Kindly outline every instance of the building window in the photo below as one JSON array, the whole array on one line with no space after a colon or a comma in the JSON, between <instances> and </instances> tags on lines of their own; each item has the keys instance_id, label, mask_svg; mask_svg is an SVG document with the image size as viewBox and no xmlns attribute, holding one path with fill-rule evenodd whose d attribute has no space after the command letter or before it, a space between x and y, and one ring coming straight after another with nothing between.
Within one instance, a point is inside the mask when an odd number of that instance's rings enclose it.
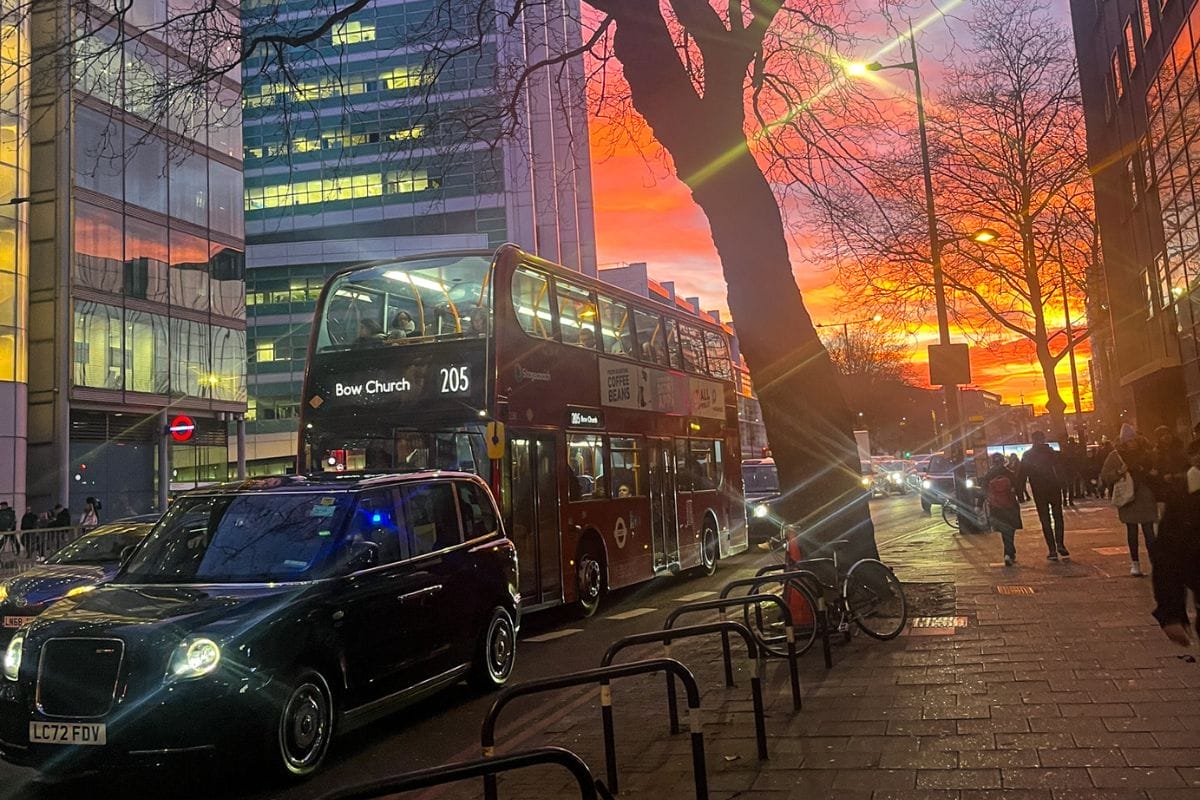
<instances>
[{"instance_id":1,"label":"building window","mask_svg":"<svg viewBox=\"0 0 1200 800\"><path fill-rule=\"evenodd\" d=\"M1150 0L1139 0L1140 18L1143 40L1144 41L1149 39L1153 31L1153 24L1150 6Z\"/></svg>"},{"instance_id":2,"label":"building window","mask_svg":"<svg viewBox=\"0 0 1200 800\"><path fill-rule=\"evenodd\" d=\"M258 342L255 347L255 358L258 363L265 363L275 361L275 346L274 342Z\"/></svg>"},{"instance_id":3,"label":"building window","mask_svg":"<svg viewBox=\"0 0 1200 800\"><path fill-rule=\"evenodd\" d=\"M1124 28L1124 32L1128 66L1131 74L1135 71L1138 65L1138 61L1136 49L1136 39L1133 18L1131 17L1127 19Z\"/></svg>"},{"instance_id":4,"label":"building window","mask_svg":"<svg viewBox=\"0 0 1200 800\"><path fill-rule=\"evenodd\" d=\"M1115 99L1119 102L1122 98L1124 94L1124 83L1121 68L1120 54L1118 50L1114 50L1111 58L1112 78Z\"/></svg>"},{"instance_id":5,"label":"building window","mask_svg":"<svg viewBox=\"0 0 1200 800\"><path fill-rule=\"evenodd\" d=\"M1130 194L1132 207L1137 208L1141 201L1135 167L1135 158L1131 158L1127 159L1125 164L1126 178Z\"/></svg>"},{"instance_id":6,"label":"building window","mask_svg":"<svg viewBox=\"0 0 1200 800\"><path fill-rule=\"evenodd\" d=\"M336 46L372 42L376 40L376 28L373 23L350 20L334 26L331 32L332 44Z\"/></svg>"},{"instance_id":7,"label":"building window","mask_svg":"<svg viewBox=\"0 0 1200 800\"><path fill-rule=\"evenodd\" d=\"M423 66L402 66L381 73L379 77L385 89L394 91L422 86L430 83L433 77L431 71Z\"/></svg>"}]
</instances>

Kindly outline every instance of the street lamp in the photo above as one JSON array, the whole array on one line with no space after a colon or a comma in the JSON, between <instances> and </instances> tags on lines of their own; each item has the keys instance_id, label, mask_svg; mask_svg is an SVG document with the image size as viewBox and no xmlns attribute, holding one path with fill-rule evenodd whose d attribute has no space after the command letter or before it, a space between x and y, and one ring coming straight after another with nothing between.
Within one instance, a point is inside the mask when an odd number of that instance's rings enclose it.
<instances>
[{"instance_id":1,"label":"street lamp","mask_svg":"<svg viewBox=\"0 0 1200 800\"><path fill-rule=\"evenodd\" d=\"M848 351L850 345L849 334L849 326L870 323L877 323L883 320L882 314L877 314L869 318L841 322L839 323L815 323L814 328L842 327L845 345Z\"/></svg>"}]
</instances>

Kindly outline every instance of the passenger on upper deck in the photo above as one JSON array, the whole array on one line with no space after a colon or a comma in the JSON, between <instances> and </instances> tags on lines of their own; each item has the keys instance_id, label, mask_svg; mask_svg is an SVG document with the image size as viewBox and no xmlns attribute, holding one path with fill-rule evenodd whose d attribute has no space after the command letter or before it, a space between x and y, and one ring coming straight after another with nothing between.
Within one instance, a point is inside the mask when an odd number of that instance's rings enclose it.
<instances>
[{"instance_id":1,"label":"passenger on upper deck","mask_svg":"<svg viewBox=\"0 0 1200 800\"><path fill-rule=\"evenodd\" d=\"M375 320L371 318L365 318L360 321L358 331L358 337L354 345L359 347L380 345L383 341L384 337L380 324Z\"/></svg>"},{"instance_id":2,"label":"passenger on upper deck","mask_svg":"<svg viewBox=\"0 0 1200 800\"><path fill-rule=\"evenodd\" d=\"M397 339L410 337L416 335L416 324L409 312L404 310L401 310L396 313L391 322L387 336L388 339Z\"/></svg>"}]
</instances>

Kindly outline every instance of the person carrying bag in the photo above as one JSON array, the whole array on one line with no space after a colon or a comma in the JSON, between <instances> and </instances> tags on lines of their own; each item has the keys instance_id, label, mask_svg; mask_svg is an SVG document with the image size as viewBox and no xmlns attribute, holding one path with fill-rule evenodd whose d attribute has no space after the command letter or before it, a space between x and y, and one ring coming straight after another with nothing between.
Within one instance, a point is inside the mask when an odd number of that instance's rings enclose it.
<instances>
[{"instance_id":1,"label":"person carrying bag","mask_svg":"<svg viewBox=\"0 0 1200 800\"><path fill-rule=\"evenodd\" d=\"M1155 541L1155 526L1159 518L1158 503L1150 484L1149 468L1151 452L1148 442L1127 423L1122 426L1117 447L1107 456L1101 471L1101 479L1113 487L1112 503L1117 509L1119 520L1126 525L1128 544L1131 562L1130 575L1139 578L1144 574L1140 564L1138 534L1139 527L1151 557Z\"/></svg>"}]
</instances>

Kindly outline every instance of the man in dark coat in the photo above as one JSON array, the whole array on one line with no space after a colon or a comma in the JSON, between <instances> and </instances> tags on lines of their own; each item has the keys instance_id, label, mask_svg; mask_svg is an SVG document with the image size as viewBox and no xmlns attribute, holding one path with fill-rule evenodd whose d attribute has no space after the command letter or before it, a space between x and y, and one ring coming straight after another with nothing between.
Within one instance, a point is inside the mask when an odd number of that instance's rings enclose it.
<instances>
[{"instance_id":1,"label":"man in dark coat","mask_svg":"<svg viewBox=\"0 0 1200 800\"><path fill-rule=\"evenodd\" d=\"M1159 489L1165 500L1163 514L1154 550L1154 569L1152 575L1156 607L1153 613L1169 639L1185 647L1192 643L1188 607L1188 588L1200 598L1200 491L1190 492L1185 478L1183 482L1167 480ZM1200 466L1200 439L1188 445L1187 457L1193 466Z\"/></svg>"},{"instance_id":2,"label":"man in dark coat","mask_svg":"<svg viewBox=\"0 0 1200 800\"><path fill-rule=\"evenodd\" d=\"M1006 466L1003 454L996 453L991 456L992 467L984 478L984 487L988 504L989 518L994 528L1000 532L1004 549L1004 562L1006 566L1011 566L1016 562L1015 531L1021 528L1022 524L1016 490L1017 478Z\"/></svg>"},{"instance_id":3,"label":"man in dark coat","mask_svg":"<svg viewBox=\"0 0 1200 800\"><path fill-rule=\"evenodd\" d=\"M1031 434L1032 447L1022 456L1018 483L1023 484L1028 481L1048 549L1047 560L1069 559L1070 555L1064 543L1062 492L1063 488L1061 456L1046 443L1044 432L1036 431Z\"/></svg>"}]
</instances>

